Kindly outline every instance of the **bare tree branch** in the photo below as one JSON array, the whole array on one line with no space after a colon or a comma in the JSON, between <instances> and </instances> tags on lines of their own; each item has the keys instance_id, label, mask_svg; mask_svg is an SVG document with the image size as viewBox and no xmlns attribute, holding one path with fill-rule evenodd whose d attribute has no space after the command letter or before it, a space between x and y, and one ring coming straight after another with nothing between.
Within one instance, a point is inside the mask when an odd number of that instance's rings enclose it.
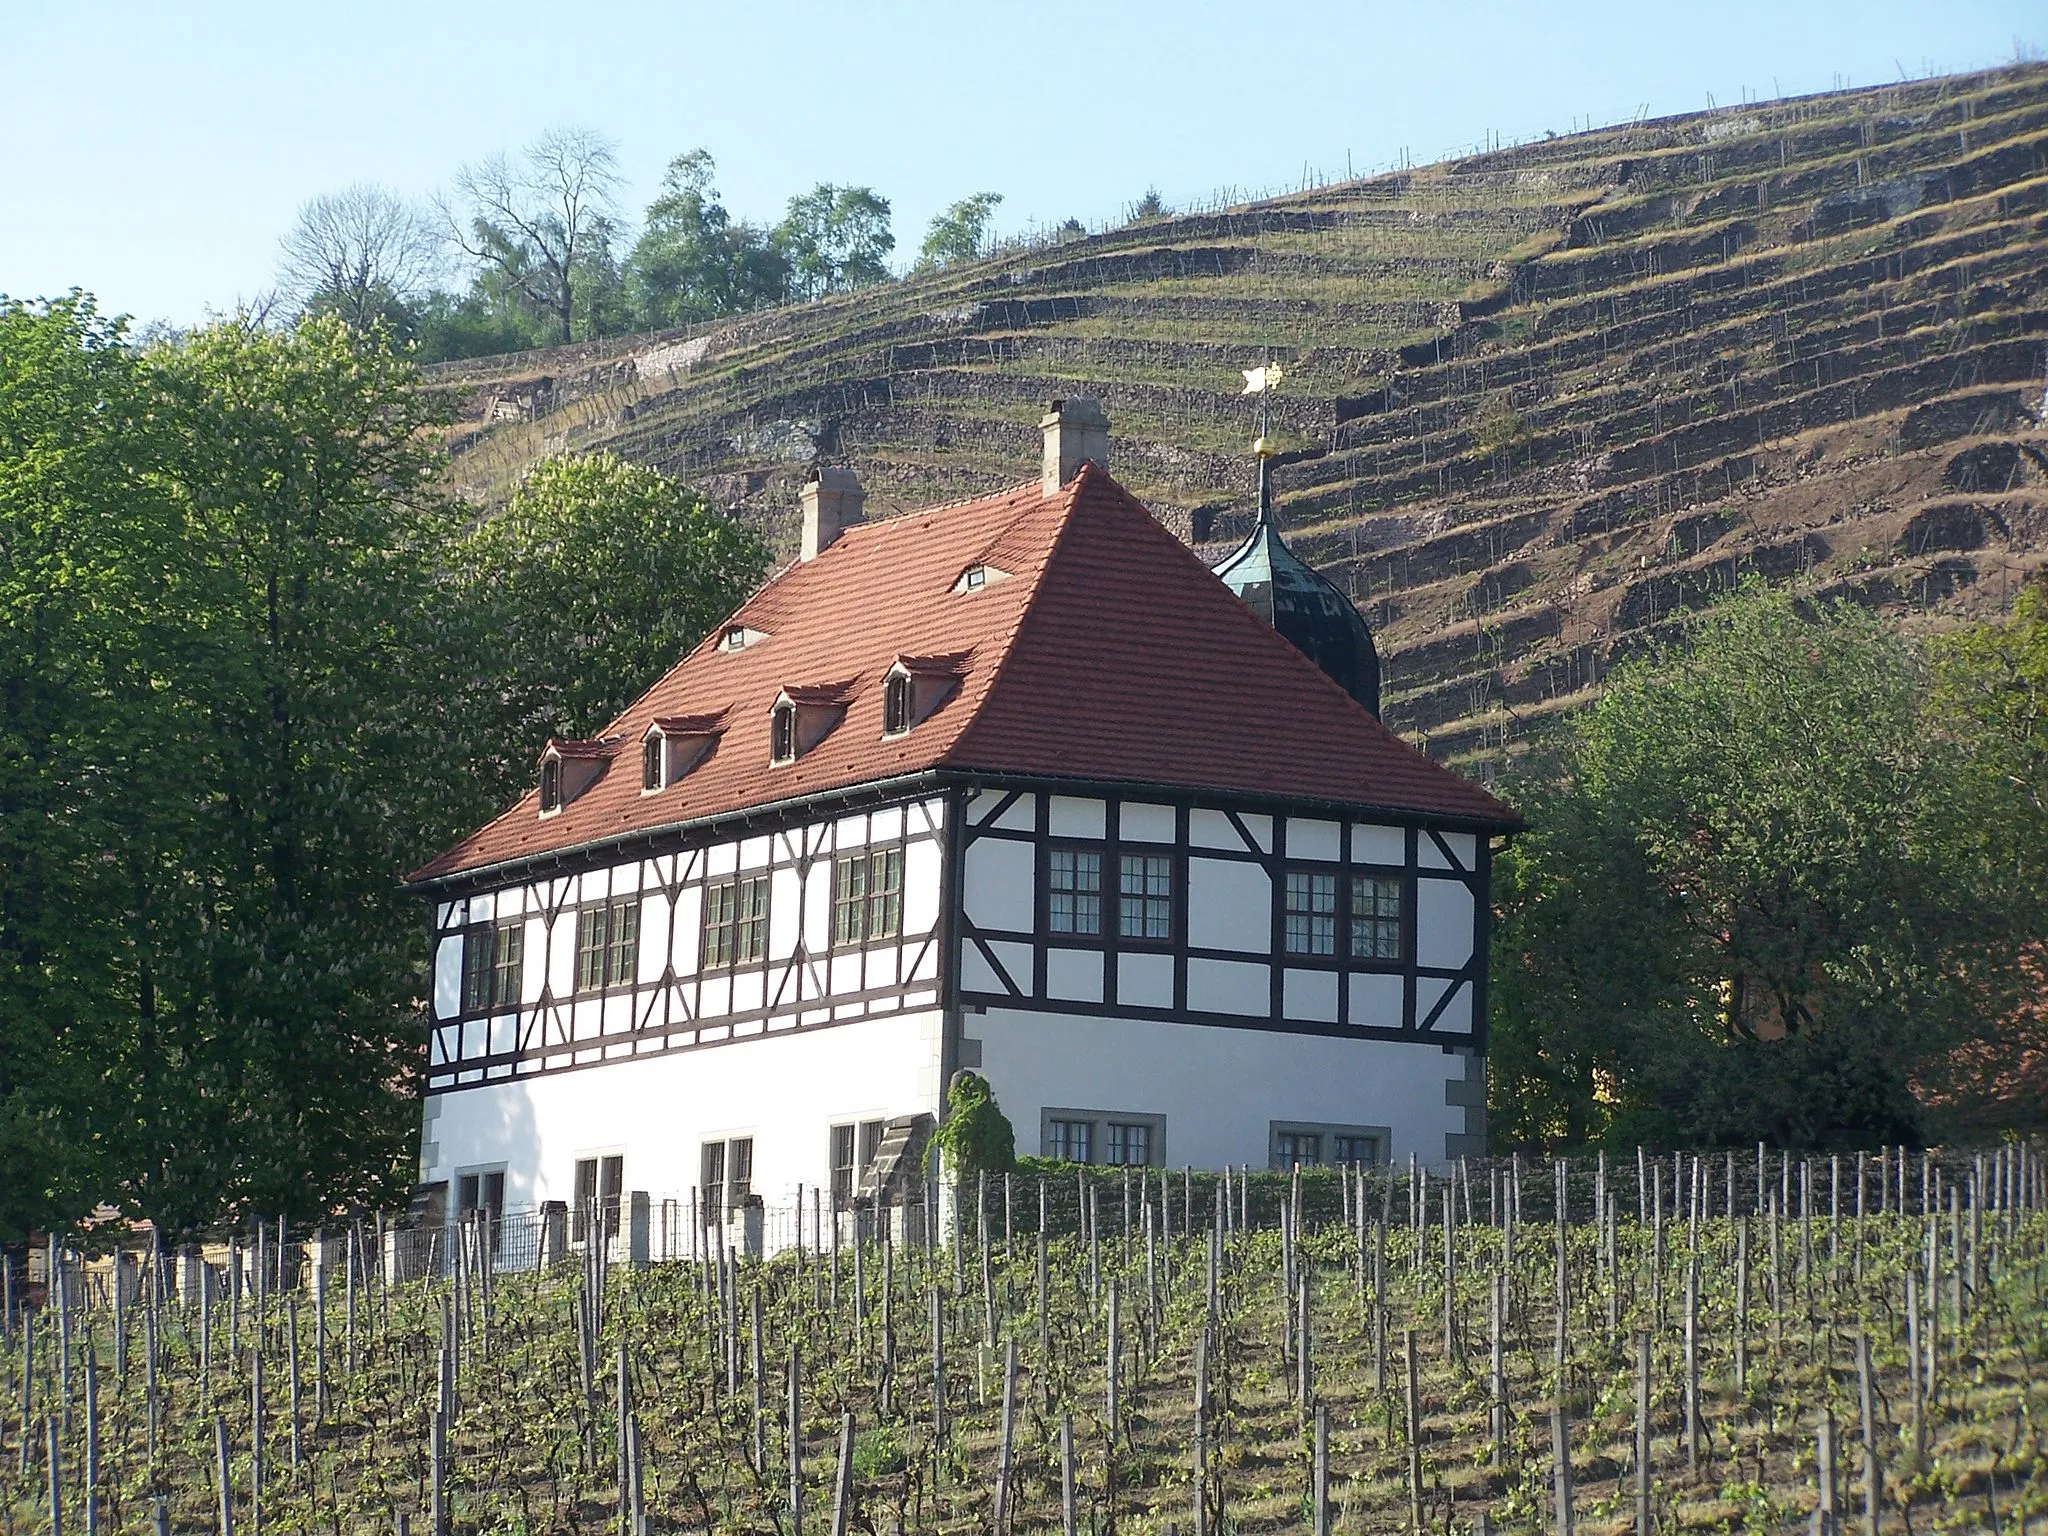
<instances>
[{"instance_id":1,"label":"bare tree branch","mask_svg":"<svg viewBox=\"0 0 2048 1536\"><path fill-rule=\"evenodd\" d=\"M525 149L516 165L501 154L462 168L455 179L462 209L444 209L455 243L477 263L496 271L510 287L542 312L552 314L561 341L571 341L576 314L577 265L615 230L614 197L619 184L614 143L592 129L568 127L549 130Z\"/></svg>"},{"instance_id":2,"label":"bare tree branch","mask_svg":"<svg viewBox=\"0 0 2048 1536\"><path fill-rule=\"evenodd\" d=\"M441 239L432 221L416 206L388 189L360 182L338 192L317 197L304 204L291 231L281 241L278 290L281 297L301 312L322 311L336 314L350 325L362 330L386 315L391 302L408 298L431 279L439 257Z\"/></svg>"}]
</instances>

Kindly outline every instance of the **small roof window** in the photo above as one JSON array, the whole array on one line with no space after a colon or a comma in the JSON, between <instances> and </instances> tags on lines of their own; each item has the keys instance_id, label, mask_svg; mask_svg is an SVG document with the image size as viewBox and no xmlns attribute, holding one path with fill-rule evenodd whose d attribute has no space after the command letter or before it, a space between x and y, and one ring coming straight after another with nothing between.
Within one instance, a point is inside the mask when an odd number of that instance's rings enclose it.
<instances>
[{"instance_id":1,"label":"small roof window","mask_svg":"<svg viewBox=\"0 0 2048 1536\"><path fill-rule=\"evenodd\" d=\"M655 794L684 778L714 751L724 728L725 710L710 714L656 717L649 724L642 743L642 794Z\"/></svg>"},{"instance_id":2,"label":"small roof window","mask_svg":"<svg viewBox=\"0 0 2048 1536\"><path fill-rule=\"evenodd\" d=\"M771 764L779 765L791 763L821 742L842 719L853 692L852 682L820 685L788 685L780 690L771 708L770 733Z\"/></svg>"},{"instance_id":3,"label":"small roof window","mask_svg":"<svg viewBox=\"0 0 2048 1536\"><path fill-rule=\"evenodd\" d=\"M547 817L557 814L603 777L620 744L620 738L609 737L589 740L551 739L540 757L538 795L540 816Z\"/></svg>"},{"instance_id":4,"label":"small roof window","mask_svg":"<svg viewBox=\"0 0 2048 1536\"><path fill-rule=\"evenodd\" d=\"M1010 573L983 562L976 562L963 569L952 589L954 593L966 593L980 590L985 587L1010 579Z\"/></svg>"},{"instance_id":5,"label":"small roof window","mask_svg":"<svg viewBox=\"0 0 2048 1536\"><path fill-rule=\"evenodd\" d=\"M933 656L899 656L884 677L883 708L884 738L898 737L906 734L936 711L958 687L971 651Z\"/></svg>"},{"instance_id":6,"label":"small roof window","mask_svg":"<svg viewBox=\"0 0 2048 1536\"><path fill-rule=\"evenodd\" d=\"M734 624L726 627L720 634L717 648L722 652L737 652L751 647L769 638L768 633L742 624Z\"/></svg>"}]
</instances>

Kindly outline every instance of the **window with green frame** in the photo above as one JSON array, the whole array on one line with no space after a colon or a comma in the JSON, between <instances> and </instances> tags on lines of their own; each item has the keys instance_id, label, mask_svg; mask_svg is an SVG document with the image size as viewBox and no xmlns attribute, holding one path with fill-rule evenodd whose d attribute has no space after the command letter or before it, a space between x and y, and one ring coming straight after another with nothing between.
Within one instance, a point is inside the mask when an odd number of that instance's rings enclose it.
<instances>
[{"instance_id":1,"label":"window with green frame","mask_svg":"<svg viewBox=\"0 0 2048 1536\"><path fill-rule=\"evenodd\" d=\"M520 1001L524 929L519 923L469 929L463 940L464 968L461 1005L464 1012L477 1012L517 1005Z\"/></svg>"},{"instance_id":2,"label":"window with green frame","mask_svg":"<svg viewBox=\"0 0 2048 1536\"><path fill-rule=\"evenodd\" d=\"M899 936L901 929L902 895L902 849L889 847L843 857L834 865L833 940L834 947L854 946Z\"/></svg>"},{"instance_id":3,"label":"window with green frame","mask_svg":"<svg viewBox=\"0 0 2048 1536\"><path fill-rule=\"evenodd\" d=\"M632 983L636 976L640 911L638 899L582 909L578 915L578 935L576 985L578 992L596 991Z\"/></svg>"}]
</instances>

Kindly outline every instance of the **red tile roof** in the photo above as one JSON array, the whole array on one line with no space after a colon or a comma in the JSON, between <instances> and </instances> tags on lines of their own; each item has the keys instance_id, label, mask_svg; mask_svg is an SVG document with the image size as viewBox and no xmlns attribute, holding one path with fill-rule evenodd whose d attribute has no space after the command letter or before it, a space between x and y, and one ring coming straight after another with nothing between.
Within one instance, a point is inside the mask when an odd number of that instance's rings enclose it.
<instances>
[{"instance_id":1,"label":"red tile roof","mask_svg":"<svg viewBox=\"0 0 2048 1536\"><path fill-rule=\"evenodd\" d=\"M981 499L849 528L814 560L787 566L605 730L602 738L638 738L654 720L725 713L717 748L671 788L643 796L636 776L609 770L556 815L541 820L533 793L416 872L413 881L431 880L834 790L936 770L1039 776L1273 796L1514 827L1515 813L1488 793L1401 742L1217 581L1202 563L1103 470L1089 464L1052 497L1036 481ZM960 684L909 733L883 737L883 678L896 661L943 656L955 663ZM794 763L769 765L769 715L777 695L804 696L829 678L845 716ZM1012 578L956 593L960 572L977 562L997 566ZM767 635L740 650L720 648L719 635L736 624Z\"/></svg>"}]
</instances>

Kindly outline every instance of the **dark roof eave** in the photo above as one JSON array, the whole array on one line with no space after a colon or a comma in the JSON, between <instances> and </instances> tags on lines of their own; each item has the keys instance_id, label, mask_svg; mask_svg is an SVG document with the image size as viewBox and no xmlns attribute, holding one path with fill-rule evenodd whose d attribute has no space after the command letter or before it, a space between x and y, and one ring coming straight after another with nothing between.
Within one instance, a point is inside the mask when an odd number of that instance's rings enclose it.
<instances>
[{"instance_id":1,"label":"dark roof eave","mask_svg":"<svg viewBox=\"0 0 2048 1536\"><path fill-rule=\"evenodd\" d=\"M837 786L705 816L675 820L434 875L400 880L399 890L424 897L446 889L494 881L613 849L619 850L683 833L706 830L824 805L876 796L890 797L943 786L949 777L939 770L926 770L912 774Z\"/></svg>"},{"instance_id":2,"label":"dark roof eave","mask_svg":"<svg viewBox=\"0 0 2048 1536\"><path fill-rule=\"evenodd\" d=\"M1235 806L1306 808L1353 820L1375 819L1400 824L1424 824L1449 830L1471 831L1494 835L1512 835L1527 830L1527 823L1509 807L1499 816L1332 799L1310 795L1165 784L1154 781L1104 779L1090 776L973 768L955 764L945 772L953 781L1098 794L1142 792L1173 798L1191 798Z\"/></svg>"},{"instance_id":3,"label":"dark roof eave","mask_svg":"<svg viewBox=\"0 0 2048 1536\"><path fill-rule=\"evenodd\" d=\"M895 777L836 786L704 817L682 819L400 883L400 890L424 896L459 886L470 886L586 857L610 849L620 850L672 836L863 798L887 797L955 786L987 784L1098 794L1142 792L1199 799L1248 808L1281 805L1324 811L1346 819L1374 819L1492 835L1512 835L1527 829L1524 820L1510 809L1503 817L1299 795L1071 775L978 768L954 764Z\"/></svg>"}]
</instances>

